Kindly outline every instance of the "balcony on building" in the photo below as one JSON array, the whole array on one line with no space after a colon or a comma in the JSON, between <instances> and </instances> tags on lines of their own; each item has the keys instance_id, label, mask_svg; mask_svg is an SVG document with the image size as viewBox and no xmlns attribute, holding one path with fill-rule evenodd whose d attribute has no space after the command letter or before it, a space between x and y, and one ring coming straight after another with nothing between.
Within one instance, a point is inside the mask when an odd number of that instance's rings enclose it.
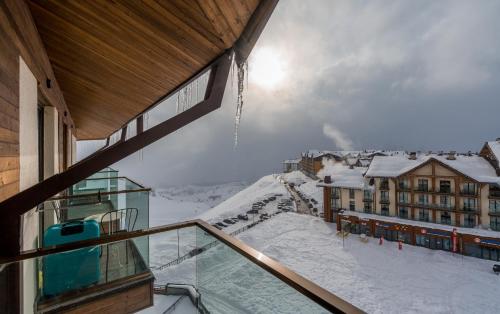
<instances>
[{"instance_id":1,"label":"balcony on building","mask_svg":"<svg viewBox=\"0 0 500 314\"><path fill-rule=\"evenodd\" d=\"M398 185L398 190L403 192L407 192L411 191L411 189L408 183L406 182L399 182Z\"/></svg>"},{"instance_id":2,"label":"balcony on building","mask_svg":"<svg viewBox=\"0 0 500 314\"><path fill-rule=\"evenodd\" d=\"M496 198L500 199L500 186L496 185L490 185L489 188L489 198Z\"/></svg>"},{"instance_id":3,"label":"balcony on building","mask_svg":"<svg viewBox=\"0 0 500 314\"><path fill-rule=\"evenodd\" d=\"M382 190L389 190L389 181L387 180L381 180L379 185L379 189Z\"/></svg>"},{"instance_id":4,"label":"balcony on building","mask_svg":"<svg viewBox=\"0 0 500 314\"><path fill-rule=\"evenodd\" d=\"M380 204L390 204L390 199L388 198L381 198L379 201Z\"/></svg>"}]
</instances>

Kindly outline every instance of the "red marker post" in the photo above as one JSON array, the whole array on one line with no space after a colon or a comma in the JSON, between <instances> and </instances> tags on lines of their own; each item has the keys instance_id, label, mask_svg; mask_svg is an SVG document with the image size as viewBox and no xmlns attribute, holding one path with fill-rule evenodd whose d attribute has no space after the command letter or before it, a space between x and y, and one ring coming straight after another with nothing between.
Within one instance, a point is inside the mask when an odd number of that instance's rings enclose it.
<instances>
[{"instance_id":1,"label":"red marker post","mask_svg":"<svg viewBox=\"0 0 500 314\"><path fill-rule=\"evenodd\" d=\"M379 245L382 245L383 243L383 236L381 236L379 241Z\"/></svg>"},{"instance_id":2,"label":"red marker post","mask_svg":"<svg viewBox=\"0 0 500 314\"><path fill-rule=\"evenodd\" d=\"M401 250L402 250L403 245L401 239L398 243L398 249Z\"/></svg>"}]
</instances>

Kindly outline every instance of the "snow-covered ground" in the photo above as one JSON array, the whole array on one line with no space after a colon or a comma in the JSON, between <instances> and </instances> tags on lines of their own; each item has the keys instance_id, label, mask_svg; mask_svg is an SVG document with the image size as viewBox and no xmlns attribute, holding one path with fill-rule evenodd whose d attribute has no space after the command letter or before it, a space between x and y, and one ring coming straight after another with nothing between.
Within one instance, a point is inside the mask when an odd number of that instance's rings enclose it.
<instances>
[{"instance_id":1,"label":"snow-covered ground","mask_svg":"<svg viewBox=\"0 0 500 314\"><path fill-rule=\"evenodd\" d=\"M342 239L336 236L336 226L325 222L319 218L291 213L287 213L276 217L238 236L241 240L267 255L279 261L293 270L353 304L370 313L498 313L500 308L500 277L493 274L491 269L494 262L406 245L400 252L395 242L385 242L381 247L376 239L370 237L368 243L360 242L359 236L351 235L345 239L345 247L342 246Z\"/></svg>"},{"instance_id":2,"label":"snow-covered ground","mask_svg":"<svg viewBox=\"0 0 500 314\"><path fill-rule=\"evenodd\" d=\"M500 308L500 277L493 274L491 269L494 262L406 245L400 252L396 243L387 241L380 246L377 239L370 238L368 243L362 243L356 235L347 236L343 248L342 239L337 236L335 224L326 223L320 218L292 213L282 213L238 235L239 239L330 291L370 313L498 313ZM267 277L262 280L253 269L250 276L248 263L218 253L222 248L217 247L197 257L161 271L155 270L158 282L174 282L197 283L213 294L208 298L219 305L229 296L238 301L233 304L245 304L251 312L268 312L272 305L266 297L279 287L278 283L269 283ZM267 176L211 209L206 209L198 216L212 223L247 211L252 203L269 195L282 193L284 198L288 196L287 191L277 176ZM152 242L151 251L151 263L154 268L177 257L177 234L171 231L167 236ZM192 229L183 229L179 236L181 256L193 248L201 235ZM289 310L304 312L300 302L291 302ZM169 211L160 213L151 212L151 216L173 215L179 211ZM273 211L278 201L267 204L266 211ZM261 301L261 308L248 301L254 298ZM229 305L225 309L228 313L237 309ZM237 227L227 227L224 231L228 232ZM221 282L229 283L226 285L217 284ZM160 208L169 208L165 204Z\"/></svg>"}]
</instances>

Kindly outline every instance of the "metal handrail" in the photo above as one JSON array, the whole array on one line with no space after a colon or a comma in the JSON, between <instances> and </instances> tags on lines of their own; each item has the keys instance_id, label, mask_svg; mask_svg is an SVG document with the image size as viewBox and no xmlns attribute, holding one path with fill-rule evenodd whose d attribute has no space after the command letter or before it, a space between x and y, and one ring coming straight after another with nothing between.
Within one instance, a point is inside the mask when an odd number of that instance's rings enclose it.
<instances>
[{"instance_id":1,"label":"metal handrail","mask_svg":"<svg viewBox=\"0 0 500 314\"><path fill-rule=\"evenodd\" d=\"M0 264L11 263L48 255L86 247L112 243L130 239L194 226L198 227L236 251L255 264L259 266L330 312L339 313L364 313L363 311L351 304L321 287L294 272L280 263L268 257L233 237L213 227L204 221L199 219L146 229L123 233L118 233L94 239L85 240L61 245L31 250L23 252L19 255L7 257L0 257Z\"/></svg>"}]
</instances>

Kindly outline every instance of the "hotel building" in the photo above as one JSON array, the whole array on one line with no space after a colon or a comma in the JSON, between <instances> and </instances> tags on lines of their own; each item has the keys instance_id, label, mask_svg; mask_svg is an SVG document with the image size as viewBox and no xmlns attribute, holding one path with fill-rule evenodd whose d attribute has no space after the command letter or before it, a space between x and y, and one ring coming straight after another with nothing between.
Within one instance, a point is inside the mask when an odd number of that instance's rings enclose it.
<instances>
[{"instance_id":1,"label":"hotel building","mask_svg":"<svg viewBox=\"0 0 500 314\"><path fill-rule=\"evenodd\" d=\"M479 156L471 154L458 155L453 152L446 154L396 154L392 156L376 156L363 174L356 168L339 168L320 184L324 189L324 221L337 222L338 230L347 225L351 233L363 233L396 241L400 240L407 243L431 248L448 250L488 259L500 260L500 179L495 168L495 163L498 159L499 141L486 143ZM452 239L457 236L457 246L453 248Z\"/></svg>"}]
</instances>

